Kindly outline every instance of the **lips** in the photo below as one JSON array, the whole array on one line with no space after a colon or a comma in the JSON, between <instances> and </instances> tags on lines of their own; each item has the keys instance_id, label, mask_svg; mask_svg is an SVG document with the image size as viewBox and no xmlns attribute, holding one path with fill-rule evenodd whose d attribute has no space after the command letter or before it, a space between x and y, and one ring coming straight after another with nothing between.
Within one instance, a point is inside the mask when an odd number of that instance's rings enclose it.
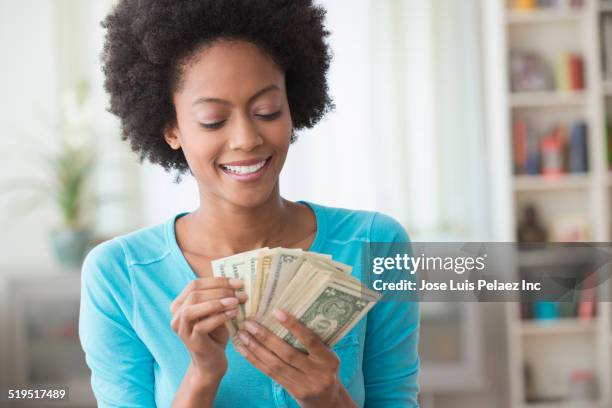
<instances>
[{"instance_id":1,"label":"lips","mask_svg":"<svg viewBox=\"0 0 612 408\"><path fill-rule=\"evenodd\" d=\"M223 172L231 176L239 181L252 181L260 177L269 163L272 156L265 158L260 158L248 160L231 162L220 164L219 165Z\"/></svg>"}]
</instances>

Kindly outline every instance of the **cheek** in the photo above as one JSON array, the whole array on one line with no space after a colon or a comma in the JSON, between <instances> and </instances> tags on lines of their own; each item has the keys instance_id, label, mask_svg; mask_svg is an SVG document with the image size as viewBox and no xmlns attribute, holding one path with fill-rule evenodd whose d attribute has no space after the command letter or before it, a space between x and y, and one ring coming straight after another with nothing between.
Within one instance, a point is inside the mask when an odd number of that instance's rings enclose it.
<instances>
[{"instance_id":1,"label":"cheek","mask_svg":"<svg viewBox=\"0 0 612 408\"><path fill-rule=\"evenodd\" d=\"M183 151L190 167L194 172L214 164L215 158L219 155L223 148L223 139L219 137L211 137L211 135L201 134L204 132L195 132L183 138Z\"/></svg>"},{"instance_id":2,"label":"cheek","mask_svg":"<svg viewBox=\"0 0 612 408\"><path fill-rule=\"evenodd\" d=\"M280 153L286 153L288 149L290 142L292 130L292 124L290 120L284 120L278 122L272 127L267 132L268 135L267 142L274 146L276 150Z\"/></svg>"}]
</instances>

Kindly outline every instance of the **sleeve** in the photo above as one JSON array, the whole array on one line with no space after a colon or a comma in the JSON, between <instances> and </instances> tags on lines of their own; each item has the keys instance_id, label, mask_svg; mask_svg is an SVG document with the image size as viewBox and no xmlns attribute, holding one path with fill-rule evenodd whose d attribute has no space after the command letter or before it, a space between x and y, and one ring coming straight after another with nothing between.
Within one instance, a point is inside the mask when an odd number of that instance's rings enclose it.
<instances>
[{"instance_id":1,"label":"sleeve","mask_svg":"<svg viewBox=\"0 0 612 408\"><path fill-rule=\"evenodd\" d=\"M367 319L363 366L366 398L365 407L370 408L380 407L389 408L411 408L418 407L417 397L419 392L418 377L420 363L418 354L420 307L418 302L396 301L382 301L376 304L368 314ZM395 242L409 243L409 238L401 225L390 217L377 213L374 217L370 236L371 242Z\"/></svg>"},{"instance_id":2,"label":"sleeve","mask_svg":"<svg viewBox=\"0 0 612 408\"><path fill-rule=\"evenodd\" d=\"M83 264L81 283L81 298L79 322L79 336L91 374L91 385L99 407L103 408L112 407L132 408L139 407L155 407L154 388L153 358L148 349L138 337L128 319L131 315L131 289L129 273L123 250L118 241L109 241L98 246L89 253Z\"/></svg>"}]
</instances>

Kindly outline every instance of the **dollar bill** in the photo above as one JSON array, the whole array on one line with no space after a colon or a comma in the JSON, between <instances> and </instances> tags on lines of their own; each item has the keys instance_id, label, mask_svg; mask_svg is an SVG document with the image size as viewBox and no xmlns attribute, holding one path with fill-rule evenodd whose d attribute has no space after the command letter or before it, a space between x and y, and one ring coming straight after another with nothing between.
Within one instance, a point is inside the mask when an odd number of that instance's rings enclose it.
<instances>
[{"instance_id":1,"label":"dollar bill","mask_svg":"<svg viewBox=\"0 0 612 408\"><path fill-rule=\"evenodd\" d=\"M214 275L244 279L244 290L248 296L246 303L240 307L239 315L226 324L234 342L239 344L236 334L245 319L253 319L297 349L306 352L303 346L273 315L274 309L281 309L294 316L318 335L325 344L332 346L354 327L380 299L381 295L365 287L358 279L351 275L352 266L333 260L329 255L303 251L299 249L277 248L261 248L211 262Z\"/></svg>"},{"instance_id":2,"label":"dollar bill","mask_svg":"<svg viewBox=\"0 0 612 408\"><path fill-rule=\"evenodd\" d=\"M213 276L218 277L229 277L225 269L226 265L226 258L222 258L224 259L215 260L211 262L212 269L213 273ZM225 325L228 330L231 337L237 338L237 334L239 326L237 321L234 317L233 319L226 321Z\"/></svg>"},{"instance_id":3,"label":"dollar bill","mask_svg":"<svg viewBox=\"0 0 612 408\"><path fill-rule=\"evenodd\" d=\"M315 332L324 343L330 344L342 333L347 333L374 304L374 301L363 299L360 292L350 290L345 287L332 282L326 285L319 293L297 317L301 322ZM291 333L288 333L282 338L288 343L300 350L306 352L305 348L299 342Z\"/></svg>"},{"instance_id":4,"label":"dollar bill","mask_svg":"<svg viewBox=\"0 0 612 408\"><path fill-rule=\"evenodd\" d=\"M292 269L292 265L298 261L303 251L300 249L295 249L277 248L272 251L273 255L267 279L265 279L265 287L263 288L256 315L256 318L261 318L268 309L272 301L283 289L291 280L293 276Z\"/></svg>"}]
</instances>

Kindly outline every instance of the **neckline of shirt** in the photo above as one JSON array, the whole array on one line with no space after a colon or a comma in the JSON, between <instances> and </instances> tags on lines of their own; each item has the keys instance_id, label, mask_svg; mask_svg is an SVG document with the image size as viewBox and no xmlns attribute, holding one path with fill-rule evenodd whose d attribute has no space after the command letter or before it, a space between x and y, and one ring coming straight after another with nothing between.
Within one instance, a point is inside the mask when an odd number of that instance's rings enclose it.
<instances>
[{"instance_id":1,"label":"neckline of shirt","mask_svg":"<svg viewBox=\"0 0 612 408\"><path fill-rule=\"evenodd\" d=\"M183 270L188 273L190 279L196 279L199 277L190 266L178 244L176 237L175 226L176 220L183 216L189 214L189 212L181 212L169 219L166 223L166 232L167 244L170 250L180 264ZM314 212L316 223L316 231L315 238L309 249L310 252L318 252L322 247L325 240L327 227L325 215L320 206L314 204L306 201L301 200L297 202L307 206Z\"/></svg>"}]
</instances>

